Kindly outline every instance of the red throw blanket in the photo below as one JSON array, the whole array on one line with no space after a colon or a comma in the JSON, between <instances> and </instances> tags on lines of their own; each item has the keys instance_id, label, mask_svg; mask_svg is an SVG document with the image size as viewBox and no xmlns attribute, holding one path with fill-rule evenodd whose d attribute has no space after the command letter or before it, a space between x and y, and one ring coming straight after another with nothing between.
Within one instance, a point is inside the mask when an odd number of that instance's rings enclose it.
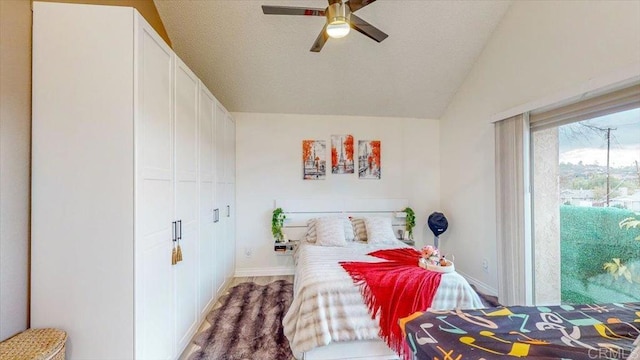
<instances>
[{"instance_id":1,"label":"red throw blanket","mask_svg":"<svg viewBox=\"0 0 640 360\"><path fill-rule=\"evenodd\" d=\"M355 283L360 285L363 297L373 319L379 312L380 318L380 335L389 347L405 359L410 358L410 353L402 335L401 329L398 324L398 319L408 316L417 311L424 311L430 307L441 279L441 273L428 271L418 266L418 261L421 254L416 250L408 248L380 250L368 254L368 255L390 260L383 262L341 262L342 267L349 273Z\"/></svg>"}]
</instances>

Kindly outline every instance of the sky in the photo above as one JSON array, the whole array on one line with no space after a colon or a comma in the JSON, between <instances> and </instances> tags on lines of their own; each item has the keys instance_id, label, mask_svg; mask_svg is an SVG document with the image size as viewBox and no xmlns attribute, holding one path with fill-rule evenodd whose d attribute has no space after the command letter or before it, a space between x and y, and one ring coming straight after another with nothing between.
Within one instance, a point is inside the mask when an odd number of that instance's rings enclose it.
<instances>
[{"instance_id":1,"label":"sky","mask_svg":"<svg viewBox=\"0 0 640 360\"><path fill-rule=\"evenodd\" d=\"M640 108L634 109L562 126L559 132L560 162L577 164L581 161L585 164L593 164L606 165L607 147L606 130L590 129L580 124L587 124L602 129L611 128L610 163L611 167L635 166L635 161L640 162Z\"/></svg>"}]
</instances>

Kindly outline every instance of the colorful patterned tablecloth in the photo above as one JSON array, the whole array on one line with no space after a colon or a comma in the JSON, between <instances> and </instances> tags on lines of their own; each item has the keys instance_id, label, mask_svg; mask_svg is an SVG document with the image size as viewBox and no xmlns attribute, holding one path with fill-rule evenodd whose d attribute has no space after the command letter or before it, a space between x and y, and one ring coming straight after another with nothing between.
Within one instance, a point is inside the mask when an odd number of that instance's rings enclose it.
<instances>
[{"instance_id":1,"label":"colorful patterned tablecloth","mask_svg":"<svg viewBox=\"0 0 640 360\"><path fill-rule=\"evenodd\" d=\"M418 312L399 321L406 340L415 359L463 360L472 359L495 359L519 357L530 359L626 359L635 347L640 345L640 302L638 303L587 305L533 306L518 306L472 310L463 310Z\"/></svg>"}]
</instances>

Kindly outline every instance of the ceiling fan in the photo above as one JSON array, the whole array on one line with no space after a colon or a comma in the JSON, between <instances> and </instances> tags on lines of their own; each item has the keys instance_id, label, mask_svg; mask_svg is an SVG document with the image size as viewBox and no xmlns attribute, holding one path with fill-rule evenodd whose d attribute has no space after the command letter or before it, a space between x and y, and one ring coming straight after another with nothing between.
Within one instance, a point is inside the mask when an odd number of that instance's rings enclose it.
<instances>
[{"instance_id":1,"label":"ceiling fan","mask_svg":"<svg viewBox=\"0 0 640 360\"><path fill-rule=\"evenodd\" d=\"M348 0L343 3L342 0L328 0L329 5L325 9L315 8L262 5L263 13L270 15L293 15L316 16L326 16L327 20L322 30L309 51L319 52L322 48L329 37L336 38L340 38L346 36L349 32L351 28L365 35L379 43L389 36L353 13L358 10L376 1L377 0Z\"/></svg>"}]
</instances>

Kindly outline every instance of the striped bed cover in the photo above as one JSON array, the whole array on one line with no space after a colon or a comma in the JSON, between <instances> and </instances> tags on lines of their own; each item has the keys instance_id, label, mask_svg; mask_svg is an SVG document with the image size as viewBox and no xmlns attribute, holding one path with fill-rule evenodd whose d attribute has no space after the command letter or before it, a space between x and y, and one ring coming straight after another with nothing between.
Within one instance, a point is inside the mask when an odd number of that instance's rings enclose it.
<instances>
[{"instance_id":1,"label":"striped bed cover","mask_svg":"<svg viewBox=\"0 0 640 360\"><path fill-rule=\"evenodd\" d=\"M294 252L294 261L296 266L294 282L294 299L283 320L284 332L296 357L301 358L302 353L333 342L378 339L379 328L377 319L372 319L360 293L359 286L355 285L349 275L337 262L344 261L369 261L374 262L385 261L365 254L376 250L403 247L407 246L398 240L396 244L369 244L358 242L349 242L347 247L326 247L303 242ZM481 300L465 279L460 275L454 272L443 274L432 304L433 310L464 309L474 309L483 307Z\"/></svg>"}]
</instances>

